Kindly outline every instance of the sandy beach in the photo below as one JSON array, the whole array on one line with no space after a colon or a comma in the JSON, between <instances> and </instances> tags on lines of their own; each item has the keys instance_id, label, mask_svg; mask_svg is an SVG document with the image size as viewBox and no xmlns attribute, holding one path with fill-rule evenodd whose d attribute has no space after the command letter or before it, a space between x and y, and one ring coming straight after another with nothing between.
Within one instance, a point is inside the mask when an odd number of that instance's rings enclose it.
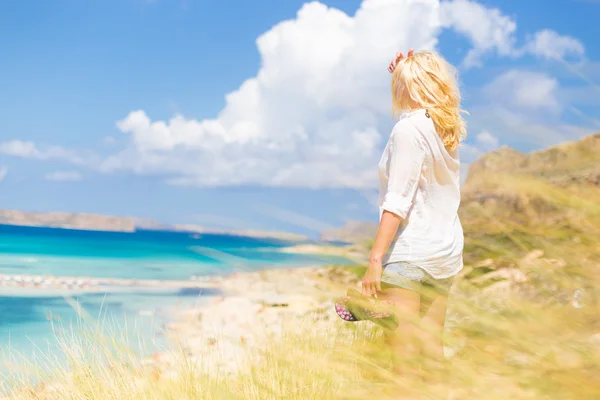
<instances>
[{"instance_id":1,"label":"sandy beach","mask_svg":"<svg viewBox=\"0 0 600 400\"><path fill-rule=\"evenodd\" d=\"M333 309L333 298L344 293L347 287L358 285L358 278L347 269L342 267L307 267L305 268L282 269L233 274L211 283L223 291L224 295L216 296L199 306L185 311L166 327L169 335L180 350L167 351L154 354L152 362L161 375L172 375L176 374L171 368L175 366L182 352L193 362L207 370L223 373L235 373L242 365L249 346L261 346L281 335L286 327L292 326L299 321L310 321L317 330L321 324L323 329L337 319Z\"/></svg>"}]
</instances>

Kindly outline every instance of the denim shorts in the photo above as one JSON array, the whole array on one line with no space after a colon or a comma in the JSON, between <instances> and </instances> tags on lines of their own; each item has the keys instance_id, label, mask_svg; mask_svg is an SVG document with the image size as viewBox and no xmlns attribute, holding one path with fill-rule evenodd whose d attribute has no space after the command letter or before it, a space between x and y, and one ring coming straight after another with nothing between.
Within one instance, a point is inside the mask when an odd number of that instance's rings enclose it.
<instances>
[{"instance_id":1,"label":"denim shorts","mask_svg":"<svg viewBox=\"0 0 600 400\"><path fill-rule=\"evenodd\" d=\"M416 291L421 292L426 291L448 296L454 277L439 279L434 278L423 269L415 265L408 262L392 262L384 266L381 282L394 286Z\"/></svg>"}]
</instances>

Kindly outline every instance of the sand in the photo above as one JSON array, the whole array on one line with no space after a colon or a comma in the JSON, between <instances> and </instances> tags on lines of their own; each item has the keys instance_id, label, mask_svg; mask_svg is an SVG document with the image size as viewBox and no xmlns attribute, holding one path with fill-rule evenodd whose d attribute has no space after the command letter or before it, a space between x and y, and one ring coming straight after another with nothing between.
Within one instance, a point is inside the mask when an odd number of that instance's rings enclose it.
<instances>
[{"instance_id":1,"label":"sand","mask_svg":"<svg viewBox=\"0 0 600 400\"><path fill-rule=\"evenodd\" d=\"M182 312L174 322L168 324L167 329L177 349L158 353L153 356L153 361L163 374L170 375L176 374L173 369L182 353L190 360L207 370L222 373L236 373L242 365L249 346L260 346L282 334L285 326L301 320L306 321L307 315L318 330L318 324L323 324L323 328L330 324L332 319L337 318L333 306L333 299L343 293L346 287L358 287L358 278L342 267L308 267L304 268L271 270L231 275L220 281L218 287L226 294L211 299L202 305Z\"/></svg>"}]
</instances>

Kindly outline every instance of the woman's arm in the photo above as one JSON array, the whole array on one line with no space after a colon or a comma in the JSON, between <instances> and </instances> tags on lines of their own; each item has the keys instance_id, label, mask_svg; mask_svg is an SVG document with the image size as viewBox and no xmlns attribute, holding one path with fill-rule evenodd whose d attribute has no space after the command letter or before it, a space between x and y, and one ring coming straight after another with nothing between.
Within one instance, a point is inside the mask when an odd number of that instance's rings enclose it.
<instances>
[{"instance_id":1,"label":"woman's arm","mask_svg":"<svg viewBox=\"0 0 600 400\"><path fill-rule=\"evenodd\" d=\"M378 231L369 258L369 265L366 273L363 279L363 294L367 296L376 296L381 290L380 282L382 273L382 265L383 259L392 241L396 234L402 220L399 216L391 212L384 210L380 221Z\"/></svg>"}]
</instances>

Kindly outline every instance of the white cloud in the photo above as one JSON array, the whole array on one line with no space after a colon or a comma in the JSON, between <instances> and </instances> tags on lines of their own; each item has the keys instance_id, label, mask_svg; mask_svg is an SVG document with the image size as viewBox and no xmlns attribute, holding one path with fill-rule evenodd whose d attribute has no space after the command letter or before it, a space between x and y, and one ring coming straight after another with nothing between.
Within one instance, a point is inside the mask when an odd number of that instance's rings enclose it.
<instances>
[{"instance_id":1,"label":"white cloud","mask_svg":"<svg viewBox=\"0 0 600 400\"><path fill-rule=\"evenodd\" d=\"M503 14L500 10L487 8L483 5L474 1L464 0L456 0L441 3L442 11L442 22L445 27L450 28L469 38L472 43L473 47L468 53L464 61L465 67L482 66L482 55L493 50L502 56L514 55L516 39L515 34L517 27L516 22L509 17Z\"/></svg>"},{"instance_id":2,"label":"white cloud","mask_svg":"<svg viewBox=\"0 0 600 400\"><path fill-rule=\"evenodd\" d=\"M498 138L493 135L492 135L489 131L485 130L481 132L476 136L476 140L479 145L488 150L490 150L498 147L499 143Z\"/></svg>"},{"instance_id":3,"label":"white cloud","mask_svg":"<svg viewBox=\"0 0 600 400\"><path fill-rule=\"evenodd\" d=\"M256 40L263 64L256 76L247 80L235 91L226 96L226 105L216 119L200 121L178 115L167 121L154 121L142 110L134 111L117 123L117 127L131 138L130 147L106 160L102 166L103 171L128 170L143 174L166 174L170 183L207 185L249 183L284 186L330 187L335 186L363 187L371 186L376 177L374 169L386 134L381 133L381 123L390 117L389 94L389 76L384 68L395 51L413 46L421 49L434 48L440 28L437 0L365 0L354 17L316 2L304 5L295 19L281 22Z\"/></svg>"},{"instance_id":4,"label":"white cloud","mask_svg":"<svg viewBox=\"0 0 600 400\"><path fill-rule=\"evenodd\" d=\"M554 78L544 73L534 72L519 70L511 70L496 78L496 79L484 87L484 92L492 102L530 109L545 109L558 111L562 108L557 97L558 81Z\"/></svg>"},{"instance_id":5,"label":"white cloud","mask_svg":"<svg viewBox=\"0 0 600 400\"><path fill-rule=\"evenodd\" d=\"M573 56L582 57L584 53L584 48L583 44L573 37L560 35L554 31L546 29L537 32L528 42L525 46L525 51L540 57L550 59L562 59L568 56Z\"/></svg>"},{"instance_id":6,"label":"white cloud","mask_svg":"<svg viewBox=\"0 0 600 400\"><path fill-rule=\"evenodd\" d=\"M584 55L584 46L575 38L562 35L552 30L546 29L537 32L529 38L524 46L518 47L516 38L517 24L512 18L502 13L499 9L489 8L475 1L465 0L441 1L441 20L444 27L452 29L465 36L471 41L473 48L468 52L464 62L465 68L483 66L483 56L487 53L494 52L501 56L519 57L525 54L530 54L538 57L550 59L561 59L566 56L574 55L580 57Z\"/></svg>"},{"instance_id":7,"label":"white cloud","mask_svg":"<svg viewBox=\"0 0 600 400\"><path fill-rule=\"evenodd\" d=\"M55 171L57 172L50 173L45 175L45 179L51 181L66 182L70 182L81 181L83 178L82 174L76 171Z\"/></svg>"},{"instance_id":8,"label":"white cloud","mask_svg":"<svg viewBox=\"0 0 600 400\"><path fill-rule=\"evenodd\" d=\"M545 73L517 70L508 70L481 89L481 97L470 110L469 131L481 132L472 140L470 135L463 151L466 161L471 162L485 152L495 149L501 142L525 151L543 148L570 140L576 140L593 133L593 122L586 121L587 127L566 123L563 115L565 110L573 111L570 101L565 95L557 79ZM497 135L488 134L492 132L501 134L501 141Z\"/></svg>"},{"instance_id":9,"label":"white cloud","mask_svg":"<svg viewBox=\"0 0 600 400\"><path fill-rule=\"evenodd\" d=\"M0 142L0 154L24 158L42 160L57 159L66 161L75 164L86 164L90 160L86 160L85 156L81 155L74 151L58 146L48 146L40 148L34 143L30 141L12 140L5 142Z\"/></svg>"},{"instance_id":10,"label":"white cloud","mask_svg":"<svg viewBox=\"0 0 600 400\"><path fill-rule=\"evenodd\" d=\"M567 141L576 140L594 133L593 129L563 122L558 114L547 112L541 112L535 115L526 109L490 104L475 107L470 110L471 116L469 124L472 130L489 129L495 132L502 132L502 143L514 146L518 145L520 149L525 151L543 148Z\"/></svg>"},{"instance_id":11,"label":"white cloud","mask_svg":"<svg viewBox=\"0 0 600 400\"><path fill-rule=\"evenodd\" d=\"M494 50L501 55L515 55L514 35L516 23L496 9L489 9L477 3L461 0L440 3L435 0L365 0L354 17L316 2L304 5L295 19L279 23L256 40L263 64L257 75L245 81L238 90L226 95L226 106L216 119L200 121L177 115L168 121L153 121L142 109L132 112L116 124L120 130L130 135L130 147L106 160L101 167L104 171L127 170L142 174L165 174L169 183L177 185L222 185L246 183L286 186L330 187L334 186L361 187L371 186L375 180L374 168L387 134L381 132L382 122L389 117L389 78L384 69L395 50L413 47L419 49L434 48L442 27L451 27L471 38L474 46L472 58ZM525 92L519 96L527 100Z\"/></svg>"},{"instance_id":12,"label":"white cloud","mask_svg":"<svg viewBox=\"0 0 600 400\"><path fill-rule=\"evenodd\" d=\"M5 166L0 166L0 182L4 180L8 173L8 168Z\"/></svg>"},{"instance_id":13,"label":"white cloud","mask_svg":"<svg viewBox=\"0 0 600 400\"><path fill-rule=\"evenodd\" d=\"M468 167L462 167L462 165L469 165L479 158L486 154L486 153L495 149L499 146L499 141L497 137L493 135L487 130L484 130L475 136L475 143L471 143L470 136L467 141L461 143L459 150L461 161L461 172L460 170L462 184L466 178Z\"/></svg>"},{"instance_id":14,"label":"white cloud","mask_svg":"<svg viewBox=\"0 0 600 400\"><path fill-rule=\"evenodd\" d=\"M0 153L8 155L26 158L35 158L39 157L39 152L36 147L34 143L30 141L26 142L18 140L14 140L12 141L0 143Z\"/></svg>"},{"instance_id":15,"label":"white cloud","mask_svg":"<svg viewBox=\"0 0 600 400\"><path fill-rule=\"evenodd\" d=\"M75 165L85 165L103 172L128 171L137 174L162 176L173 185L221 185L252 184L305 187L338 187L371 188L376 182L375 167L390 126L389 74L385 71L390 58L398 50L435 48L439 34L445 28L450 28L467 37L473 46L465 61L468 66L480 65L486 54L516 57L528 52L547 58L543 45L526 45L526 50L516 48L516 22L501 12L467 0L365 0L353 17L317 2L305 4L294 19L281 22L259 37L256 41L262 64L257 74L243 82L237 90L226 95L226 105L214 119L197 120L177 114L168 120L154 120L143 110L132 111L116 124L126 136L126 146L118 152L103 158L55 146L41 147L31 142L13 141L0 144L0 153L32 159L60 159ZM531 109L556 109L555 87L551 78L540 76L521 87L523 74L513 73L494 83L512 85L509 89L491 84L488 90L504 102ZM474 155L494 140L484 134L469 151ZM494 126L481 126L476 131L504 132ZM536 43L543 43L546 33L534 36Z\"/></svg>"}]
</instances>

